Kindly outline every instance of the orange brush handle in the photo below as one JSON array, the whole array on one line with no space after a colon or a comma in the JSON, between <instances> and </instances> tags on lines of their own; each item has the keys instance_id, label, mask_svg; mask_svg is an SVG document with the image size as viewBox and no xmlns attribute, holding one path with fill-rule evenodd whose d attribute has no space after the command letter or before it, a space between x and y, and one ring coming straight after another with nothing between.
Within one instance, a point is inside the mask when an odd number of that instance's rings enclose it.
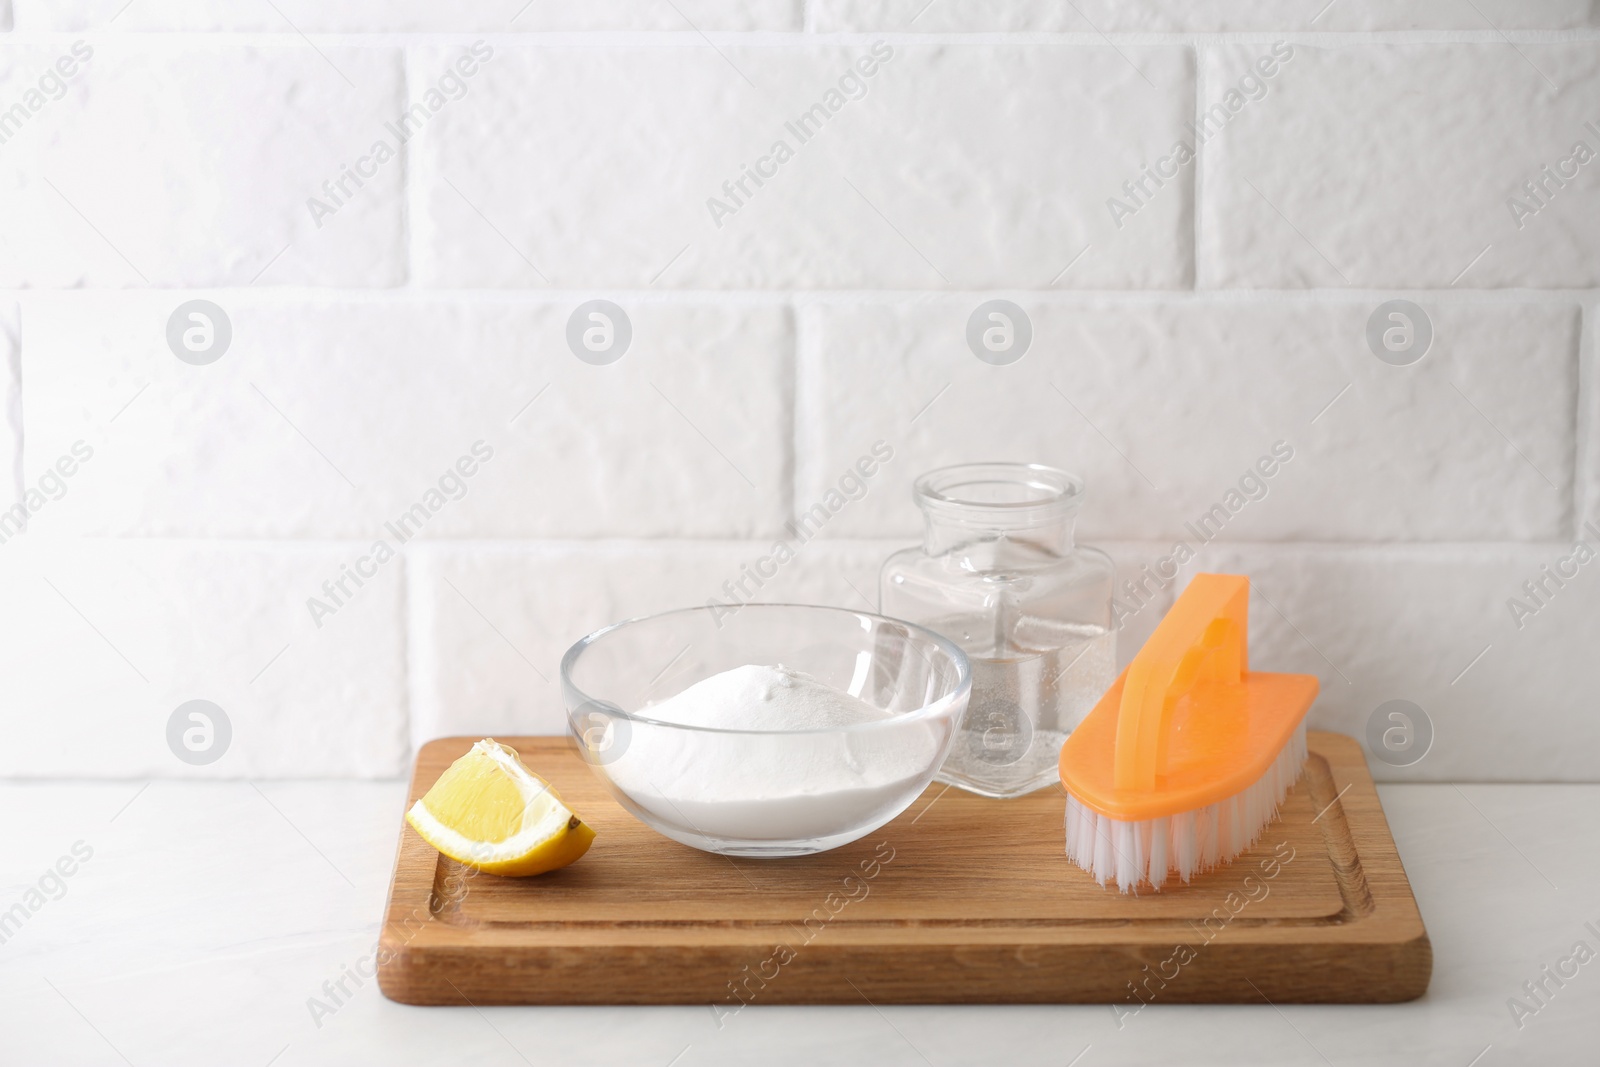
<instances>
[{"instance_id":1,"label":"orange brush handle","mask_svg":"<svg viewBox=\"0 0 1600 1067\"><path fill-rule=\"evenodd\" d=\"M1166 766L1167 742L1173 710L1179 700L1203 681L1238 685L1248 670L1247 646L1249 579L1239 575L1198 574L1176 602L1126 670L1116 727L1113 768L1116 790L1152 791Z\"/></svg>"}]
</instances>

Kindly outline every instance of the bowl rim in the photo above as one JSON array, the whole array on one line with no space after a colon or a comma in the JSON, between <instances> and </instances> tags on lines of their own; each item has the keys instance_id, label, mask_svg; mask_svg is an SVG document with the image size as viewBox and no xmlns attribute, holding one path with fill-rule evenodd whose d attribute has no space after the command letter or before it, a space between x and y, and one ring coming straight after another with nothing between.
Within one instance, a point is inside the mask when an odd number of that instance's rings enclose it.
<instances>
[{"instance_id":1,"label":"bowl rim","mask_svg":"<svg viewBox=\"0 0 1600 1067\"><path fill-rule=\"evenodd\" d=\"M576 641L563 656L560 665L560 679L564 699L569 693L578 697L577 710L589 704L609 715L631 722L680 730L717 734L764 736L811 735L870 732L933 717L958 698L969 698L972 683L970 660L964 651L951 640L927 627L902 619L877 613L829 605L763 602L742 604L737 610L764 613L777 609L801 609L812 612L829 613L894 624L928 639L951 658L958 671L956 687L946 697L901 714L839 726L802 729L767 730L698 726L653 718L637 712L627 711L608 701L591 696L571 680L571 669L583 652L604 636L631 625L659 620L670 616L709 612L715 609L726 609L727 605L695 605L627 618L593 631ZM576 709L569 706L567 713L569 731L573 728L572 718Z\"/></svg>"}]
</instances>

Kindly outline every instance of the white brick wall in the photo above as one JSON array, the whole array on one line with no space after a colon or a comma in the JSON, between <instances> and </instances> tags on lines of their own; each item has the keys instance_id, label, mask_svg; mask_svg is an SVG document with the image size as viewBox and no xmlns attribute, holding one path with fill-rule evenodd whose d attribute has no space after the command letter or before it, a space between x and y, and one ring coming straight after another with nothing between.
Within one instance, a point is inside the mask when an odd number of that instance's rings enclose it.
<instances>
[{"instance_id":1,"label":"white brick wall","mask_svg":"<svg viewBox=\"0 0 1600 1067\"><path fill-rule=\"evenodd\" d=\"M31 533L0 546L0 646L6 649L6 775L149 777L190 770L175 760L166 743L167 719L180 704L200 698L220 705L232 725L233 741L221 761L193 772L250 776L397 775L405 766L403 611L403 562L396 560L317 629L303 603L358 552L356 545L122 540L46 541Z\"/></svg>"},{"instance_id":2,"label":"white brick wall","mask_svg":"<svg viewBox=\"0 0 1600 1067\"><path fill-rule=\"evenodd\" d=\"M1554 178L1540 201L1521 194L1529 212L1508 209L1508 198L1547 167L1559 168L1579 139L1600 148L1600 105L1600 42L1505 46L1479 44L1300 45L1261 97L1234 113L1220 112L1202 162L1199 267L1201 285L1221 288L1368 287L1580 288L1600 285L1600 180L1574 163L1575 179ZM1223 45L1202 49L1202 107L1217 106L1259 53L1260 45Z\"/></svg>"},{"instance_id":3,"label":"white brick wall","mask_svg":"<svg viewBox=\"0 0 1600 1067\"><path fill-rule=\"evenodd\" d=\"M1543 576L1600 527L1600 410L1594 317L1600 280L1600 163L1575 156L1576 141L1600 154L1600 5L1579 0L1447 2L1229 3L709 0L438 4L327 0L238 5L182 0L0 0L0 505L27 513L26 533L0 521L0 776L398 776L416 744L440 733L561 732L557 660L583 632L628 615L705 602L879 438L896 455L760 597L867 606L882 558L918 533L908 483L929 466L975 458L1040 459L1088 477L1081 536L1113 551L1123 580L1125 661L1175 594L1142 570L1186 541L1204 567L1252 574L1256 664L1319 674L1318 724L1359 734L1383 701L1414 700L1433 720L1435 748L1413 768L1374 767L1389 779L1594 779L1600 560L1555 585ZM1013 300L1030 317L1031 348L1008 367L979 362L966 345L968 316L990 299ZM190 767L167 749L168 718L193 698L224 707L235 736L222 760ZM633 338L615 364L581 362L567 346L573 310L598 298L624 307ZM1394 367L1368 347L1369 319L1391 299L1419 304L1433 333L1425 358ZM222 307L232 333L222 357L199 366L167 344L175 311L194 299ZM1281 440L1295 454L1210 544L1188 528ZM444 503L359 586L347 575L430 490ZM789 126L820 103L828 115L802 134Z\"/></svg>"},{"instance_id":4,"label":"white brick wall","mask_svg":"<svg viewBox=\"0 0 1600 1067\"><path fill-rule=\"evenodd\" d=\"M93 34L76 40L63 36L38 44L1 44L0 102L26 101L44 78L60 79L59 99L52 83L42 95L44 103L3 146L0 169L0 285L19 287L174 287L263 283L369 287L403 282L401 165L385 167L321 229L303 205L402 109L401 57L398 49L326 47L319 53L286 42L253 46L199 42L186 38L130 39ZM55 64L65 56L75 63L75 73L63 79Z\"/></svg>"},{"instance_id":5,"label":"white brick wall","mask_svg":"<svg viewBox=\"0 0 1600 1067\"><path fill-rule=\"evenodd\" d=\"M176 360L165 344L166 319L183 298L167 292L42 294L29 301L25 420L29 455L54 456L80 438L107 443L61 501L38 515L37 529L59 534L279 538L375 538L481 439L494 456L423 529L424 537L761 536L778 533L786 516L791 315L776 299L736 302L628 300L634 336L628 356L610 367L583 364L565 347L570 301L387 294L339 297L208 291L230 318L235 339L223 360L200 368ZM637 447L619 447L618 427L627 427Z\"/></svg>"},{"instance_id":6,"label":"white brick wall","mask_svg":"<svg viewBox=\"0 0 1600 1067\"><path fill-rule=\"evenodd\" d=\"M1013 293L1033 321L1033 350L1015 365L999 367L979 362L960 340L968 317L983 296L817 299L801 308L802 425L816 430L801 452L799 495L809 501L877 436L893 442L898 455L883 476L890 488L844 513L827 530L833 535L913 537L921 527L916 510L905 505L916 474L978 454L1012 460L1039 459L1081 472L1090 482L1082 532L1093 538L1177 537L1280 439L1295 450L1262 502L1243 512L1227 537L1255 540L1515 540L1562 537L1570 529L1578 316L1572 305L1463 298L1455 293L1425 300L1439 338L1437 351L1410 368L1383 365L1359 340L1376 299L1295 298L1087 300ZM1505 428L1530 462L1520 462L1496 427Z\"/></svg>"},{"instance_id":7,"label":"white brick wall","mask_svg":"<svg viewBox=\"0 0 1600 1067\"><path fill-rule=\"evenodd\" d=\"M1173 189L1114 241L1100 200L1160 150L1191 111L1192 60L1186 48L1135 48L1137 67L1106 46L860 44L821 47L791 38L755 47L722 46L720 63L699 43L616 48L507 46L489 60L469 91L418 138L415 194L417 276L424 284L459 287L605 286L841 288L1048 287L1086 244L1103 244L1062 281L1076 287L1172 288L1189 284L1191 215L1187 189ZM412 56L412 83L425 82L451 62L452 51L423 50ZM838 114L802 125L802 117L833 91ZM728 189L749 167L770 173L763 183ZM781 163L772 146L781 140L794 155ZM1062 150L1068 144L1095 145L1092 155Z\"/></svg>"}]
</instances>

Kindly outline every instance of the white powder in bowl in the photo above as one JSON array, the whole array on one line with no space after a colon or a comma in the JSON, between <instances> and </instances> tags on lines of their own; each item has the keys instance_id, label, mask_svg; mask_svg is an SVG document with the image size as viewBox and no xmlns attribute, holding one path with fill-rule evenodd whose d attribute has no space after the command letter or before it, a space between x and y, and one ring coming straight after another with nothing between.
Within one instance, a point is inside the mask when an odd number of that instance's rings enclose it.
<instances>
[{"instance_id":1,"label":"white powder in bowl","mask_svg":"<svg viewBox=\"0 0 1600 1067\"><path fill-rule=\"evenodd\" d=\"M622 790L657 817L714 837L754 840L823 837L874 821L905 805L931 771L951 724L934 721L891 723L858 731L849 726L892 719L896 716L800 672L777 666L745 665L707 678L666 700L638 711L646 718L703 729L679 729L634 721L621 752L605 770ZM798 730L825 731L811 734L785 733ZM714 730L761 731L717 734Z\"/></svg>"},{"instance_id":2,"label":"white powder in bowl","mask_svg":"<svg viewBox=\"0 0 1600 1067\"><path fill-rule=\"evenodd\" d=\"M703 728L776 731L827 729L887 718L889 714L849 693L837 690L805 674L781 666L746 665L708 677L663 702L645 708L642 713L652 719Z\"/></svg>"}]
</instances>

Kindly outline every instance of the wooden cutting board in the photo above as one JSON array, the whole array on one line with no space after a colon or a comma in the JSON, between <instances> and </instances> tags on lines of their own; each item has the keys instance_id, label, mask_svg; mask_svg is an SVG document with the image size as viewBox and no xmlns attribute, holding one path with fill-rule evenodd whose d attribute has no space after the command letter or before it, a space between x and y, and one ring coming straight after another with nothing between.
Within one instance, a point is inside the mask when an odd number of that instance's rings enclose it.
<instances>
[{"instance_id":1,"label":"wooden cutting board","mask_svg":"<svg viewBox=\"0 0 1600 1067\"><path fill-rule=\"evenodd\" d=\"M564 738L505 738L598 832L589 854L569 868L534 878L506 879L476 873L440 856L404 822L379 953L379 984L388 998L411 1004L709 1004L720 1020L752 1003L1102 1002L1118 1005L1119 1015L1152 1002L1388 1002L1412 999L1426 991L1432 968L1431 947L1357 742L1342 735L1313 732L1306 773L1256 847L1229 866L1139 897L1100 887L1064 856L1063 794L1052 788L1015 800L989 800L935 784L897 820L851 845L815 856L775 860L734 859L698 851L660 836L621 809ZM419 754L409 798L419 798L476 737L433 740Z\"/></svg>"}]
</instances>

